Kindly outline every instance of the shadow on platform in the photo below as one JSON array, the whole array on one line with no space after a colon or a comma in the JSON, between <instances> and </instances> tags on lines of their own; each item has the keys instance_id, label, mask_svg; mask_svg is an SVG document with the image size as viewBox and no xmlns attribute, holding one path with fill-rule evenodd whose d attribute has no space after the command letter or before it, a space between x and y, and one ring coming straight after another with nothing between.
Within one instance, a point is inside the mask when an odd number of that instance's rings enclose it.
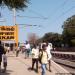
<instances>
[{"instance_id":1,"label":"shadow on platform","mask_svg":"<svg viewBox=\"0 0 75 75\"><path fill-rule=\"evenodd\" d=\"M9 75L14 71L8 70L6 72L2 72L4 71L0 72L0 75Z\"/></svg>"},{"instance_id":2,"label":"shadow on platform","mask_svg":"<svg viewBox=\"0 0 75 75\"><path fill-rule=\"evenodd\" d=\"M37 73L38 73L36 69L34 68L33 70L30 66L28 69L28 71L33 71Z\"/></svg>"}]
</instances>

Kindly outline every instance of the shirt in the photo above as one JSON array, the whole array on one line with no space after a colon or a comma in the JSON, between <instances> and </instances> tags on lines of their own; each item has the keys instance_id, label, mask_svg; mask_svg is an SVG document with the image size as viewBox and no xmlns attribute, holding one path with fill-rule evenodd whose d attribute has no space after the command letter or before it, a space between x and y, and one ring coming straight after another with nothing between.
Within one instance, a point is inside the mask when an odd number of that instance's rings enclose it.
<instances>
[{"instance_id":1,"label":"shirt","mask_svg":"<svg viewBox=\"0 0 75 75\"><path fill-rule=\"evenodd\" d=\"M33 48L32 51L32 58L38 58L39 54L39 49L35 48Z\"/></svg>"},{"instance_id":2,"label":"shirt","mask_svg":"<svg viewBox=\"0 0 75 75\"><path fill-rule=\"evenodd\" d=\"M47 64L48 62L48 56L46 51L41 52L43 53L42 56L41 60L42 64Z\"/></svg>"},{"instance_id":3,"label":"shirt","mask_svg":"<svg viewBox=\"0 0 75 75\"><path fill-rule=\"evenodd\" d=\"M50 60L52 56L50 50L51 52L52 47L50 47L49 44L46 48L46 49L48 56L48 60Z\"/></svg>"},{"instance_id":4,"label":"shirt","mask_svg":"<svg viewBox=\"0 0 75 75\"><path fill-rule=\"evenodd\" d=\"M27 44L25 45L26 49L30 49L30 44Z\"/></svg>"}]
</instances>

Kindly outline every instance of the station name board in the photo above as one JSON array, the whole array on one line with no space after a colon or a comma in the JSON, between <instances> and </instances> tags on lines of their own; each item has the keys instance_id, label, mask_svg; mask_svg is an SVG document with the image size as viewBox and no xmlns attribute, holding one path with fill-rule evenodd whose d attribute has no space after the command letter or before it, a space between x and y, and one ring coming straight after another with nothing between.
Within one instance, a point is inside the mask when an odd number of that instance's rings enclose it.
<instances>
[{"instance_id":1,"label":"station name board","mask_svg":"<svg viewBox=\"0 0 75 75\"><path fill-rule=\"evenodd\" d=\"M15 26L0 26L0 40L15 40L17 36L17 32L15 31L17 31L17 27Z\"/></svg>"}]
</instances>

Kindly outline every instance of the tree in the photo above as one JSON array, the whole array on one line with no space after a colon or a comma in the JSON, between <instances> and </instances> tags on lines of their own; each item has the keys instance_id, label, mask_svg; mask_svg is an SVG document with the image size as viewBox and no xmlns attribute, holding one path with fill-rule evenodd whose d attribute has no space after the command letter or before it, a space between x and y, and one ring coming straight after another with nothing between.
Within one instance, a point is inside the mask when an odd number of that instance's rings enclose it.
<instances>
[{"instance_id":1,"label":"tree","mask_svg":"<svg viewBox=\"0 0 75 75\"><path fill-rule=\"evenodd\" d=\"M30 33L28 36L28 41L32 44L37 44L38 36L34 33Z\"/></svg>"},{"instance_id":2,"label":"tree","mask_svg":"<svg viewBox=\"0 0 75 75\"><path fill-rule=\"evenodd\" d=\"M64 43L66 43L70 46L75 46L75 15L73 15L73 16L69 18L64 22L63 27L63 32L62 32Z\"/></svg>"},{"instance_id":3,"label":"tree","mask_svg":"<svg viewBox=\"0 0 75 75\"><path fill-rule=\"evenodd\" d=\"M0 6L3 6L1 7L6 6L10 9L16 8L14 9L18 10L21 10L25 7L27 7L27 2L28 4L29 0L0 0Z\"/></svg>"},{"instance_id":4,"label":"tree","mask_svg":"<svg viewBox=\"0 0 75 75\"><path fill-rule=\"evenodd\" d=\"M43 42L44 41L45 42L49 42L53 44L53 46L57 46L55 47L59 46L57 47L61 46L62 42L62 38L61 34L49 32L50 33L46 33L41 39L38 39Z\"/></svg>"}]
</instances>

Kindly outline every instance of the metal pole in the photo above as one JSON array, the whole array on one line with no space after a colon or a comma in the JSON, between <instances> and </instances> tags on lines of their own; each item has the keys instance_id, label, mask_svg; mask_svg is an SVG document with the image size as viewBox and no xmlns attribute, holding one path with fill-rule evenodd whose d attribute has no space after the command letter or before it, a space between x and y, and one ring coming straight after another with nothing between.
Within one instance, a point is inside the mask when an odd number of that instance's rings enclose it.
<instances>
[{"instance_id":1,"label":"metal pole","mask_svg":"<svg viewBox=\"0 0 75 75\"><path fill-rule=\"evenodd\" d=\"M16 23L16 11L14 7L13 10L13 16L14 24L16 27L16 37L15 41L17 46L15 47L18 47L18 25Z\"/></svg>"},{"instance_id":2,"label":"metal pole","mask_svg":"<svg viewBox=\"0 0 75 75\"><path fill-rule=\"evenodd\" d=\"M14 7L13 9L13 15L14 25L16 25L16 12Z\"/></svg>"}]
</instances>

